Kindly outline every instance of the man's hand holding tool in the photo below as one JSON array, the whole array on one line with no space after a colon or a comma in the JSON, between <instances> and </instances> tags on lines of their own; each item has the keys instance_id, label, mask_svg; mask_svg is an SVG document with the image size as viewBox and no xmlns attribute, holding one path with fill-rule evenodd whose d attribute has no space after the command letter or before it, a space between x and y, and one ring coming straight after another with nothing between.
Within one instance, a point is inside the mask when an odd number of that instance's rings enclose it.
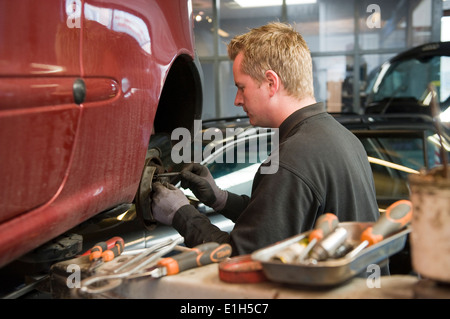
<instances>
[{"instance_id":1,"label":"man's hand holding tool","mask_svg":"<svg viewBox=\"0 0 450 319\"><path fill-rule=\"evenodd\" d=\"M189 205L189 201L181 190L170 184L157 181L159 177L179 176L181 180L181 187L190 189L197 198L201 202L217 211L223 209L226 203L228 197L228 193L217 186L208 168L198 163L190 163L180 172L163 173L155 175L155 181L152 185L153 190L152 199L152 210L154 218L159 222L168 225L172 225L173 218L176 212L184 205Z\"/></svg>"},{"instance_id":2,"label":"man's hand holding tool","mask_svg":"<svg viewBox=\"0 0 450 319\"><path fill-rule=\"evenodd\" d=\"M152 199L152 210L154 218L159 222L168 225L172 225L173 218L176 212L182 207L186 205L189 205L189 201L185 195L181 190L170 184L164 184L157 182L152 185L154 193Z\"/></svg>"},{"instance_id":3,"label":"man's hand holding tool","mask_svg":"<svg viewBox=\"0 0 450 319\"><path fill-rule=\"evenodd\" d=\"M181 172L181 187L190 189L201 202L217 211L223 209L226 203L228 197L228 193L217 186L208 168L207 167L197 163L190 163Z\"/></svg>"}]
</instances>

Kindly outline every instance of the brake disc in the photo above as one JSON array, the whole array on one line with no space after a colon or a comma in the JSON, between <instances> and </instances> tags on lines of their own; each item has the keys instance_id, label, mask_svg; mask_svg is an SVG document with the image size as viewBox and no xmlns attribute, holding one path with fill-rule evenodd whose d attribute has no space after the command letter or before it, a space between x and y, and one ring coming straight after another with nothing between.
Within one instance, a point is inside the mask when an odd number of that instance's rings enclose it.
<instances>
[{"instance_id":1,"label":"brake disc","mask_svg":"<svg viewBox=\"0 0 450 319\"><path fill-rule=\"evenodd\" d=\"M152 184L154 175L162 173L165 171L163 164L160 158L161 154L159 149L154 148L149 150L146 157L145 166L141 178L138 190L136 196L135 201L136 213L138 217L143 223L145 227L149 230L153 230L156 226L156 221L153 216L151 206L151 200Z\"/></svg>"}]
</instances>

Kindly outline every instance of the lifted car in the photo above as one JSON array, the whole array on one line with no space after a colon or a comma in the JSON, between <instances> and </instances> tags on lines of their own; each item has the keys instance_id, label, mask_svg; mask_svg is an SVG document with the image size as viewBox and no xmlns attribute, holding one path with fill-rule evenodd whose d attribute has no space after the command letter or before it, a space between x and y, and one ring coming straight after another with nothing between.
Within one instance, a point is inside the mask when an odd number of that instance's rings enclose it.
<instances>
[{"instance_id":1,"label":"lifted car","mask_svg":"<svg viewBox=\"0 0 450 319\"><path fill-rule=\"evenodd\" d=\"M124 1L114 0L80 0L14 1L0 0L0 204L0 268L103 211L124 209L134 202L145 166L151 163L145 159L151 145L156 145L151 137L166 134L179 126L192 130L193 121L201 117L202 105L201 71L195 56L193 34L193 21L191 1L179 0ZM141 207L137 204L135 209L139 213ZM66 257L55 254L54 259ZM34 255L27 255L26 260L32 259ZM44 259L53 259L46 255Z\"/></svg>"}]
</instances>

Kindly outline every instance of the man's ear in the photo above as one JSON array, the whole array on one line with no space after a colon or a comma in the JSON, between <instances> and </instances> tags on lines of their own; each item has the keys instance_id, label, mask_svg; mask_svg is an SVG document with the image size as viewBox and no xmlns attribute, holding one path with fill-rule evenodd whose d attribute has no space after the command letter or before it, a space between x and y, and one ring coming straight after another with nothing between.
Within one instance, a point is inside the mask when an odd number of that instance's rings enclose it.
<instances>
[{"instance_id":1,"label":"man's ear","mask_svg":"<svg viewBox=\"0 0 450 319\"><path fill-rule=\"evenodd\" d=\"M267 70L265 74L266 78L266 80L268 83L270 97L272 97L280 88L281 84L281 80L277 73L272 70Z\"/></svg>"}]
</instances>

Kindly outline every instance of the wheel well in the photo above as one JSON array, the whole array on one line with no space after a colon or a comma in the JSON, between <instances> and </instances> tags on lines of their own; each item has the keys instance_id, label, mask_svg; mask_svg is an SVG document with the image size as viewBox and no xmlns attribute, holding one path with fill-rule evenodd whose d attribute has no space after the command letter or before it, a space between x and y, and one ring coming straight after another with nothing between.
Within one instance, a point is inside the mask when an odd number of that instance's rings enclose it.
<instances>
[{"instance_id":1,"label":"wheel well","mask_svg":"<svg viewBox=\"0 0 450 319\"><path fill-rule=\"evenodd\" d=\"M154 125L155 134L170 134L176 128L185 127L192 132L194 120L201 118L202 106L202 86L199 68L199 65L192 60L189 56L180 56L174 62L171 68L164 84L155 118Z\"/></svg>"},{"instance_id":2,"label":"wheel well","mask_svg":"<svg viewBox=\"0 0 450 319\"><path fill-rule=\"evenodd\" d=\"M136 211L137 215L143 221L145 226L148 230L152 230L156 226L151 209L151 201L149 194L152 190L151 183L153 174L157 168L161 173L166 169L173 169L175 165L171 159L171 154L172 142L170 139L171 134L174 129L183 127L189 130L193 134L194 124L194 120L201 118L202 106L202 83L200 73L200 66L188 56L180 56L174 62L166 79L160 98L154 122L154 133L151 137L147 152L146 161L143 173L135 199Z\"/></svg>"}]
</instances>

